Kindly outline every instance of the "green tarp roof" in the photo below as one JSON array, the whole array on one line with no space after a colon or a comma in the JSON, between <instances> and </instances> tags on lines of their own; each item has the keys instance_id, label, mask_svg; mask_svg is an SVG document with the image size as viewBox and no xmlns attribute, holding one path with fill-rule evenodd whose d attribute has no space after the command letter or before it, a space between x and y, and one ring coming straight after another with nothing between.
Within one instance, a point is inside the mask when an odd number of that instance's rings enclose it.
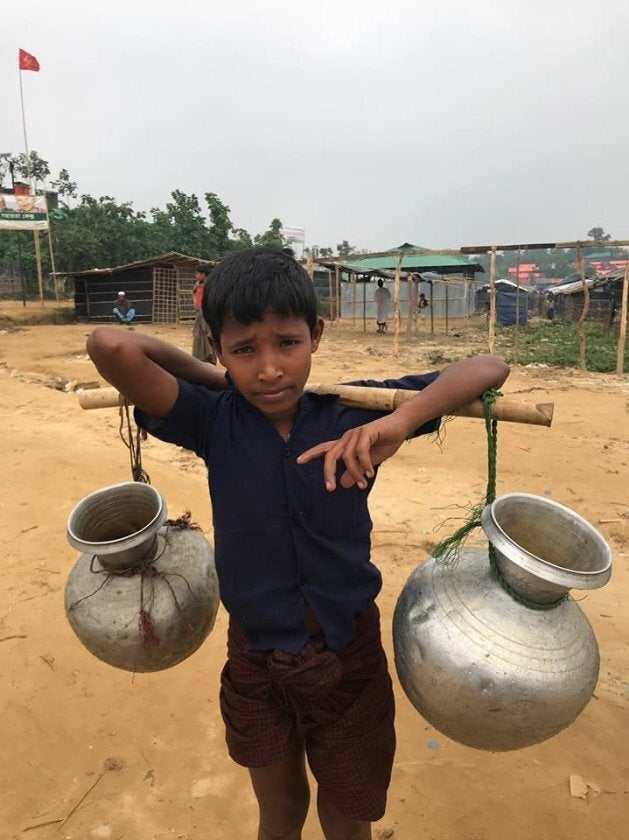
<instances>
[{"instance_id":1,"label":"green tarp roof","mask_svg":"<svg viewBox=\"0 0 629 840\"><path fill-rule=\"evenodd\" d=\"M472 270L476 272L481 272L485 270L478 264L472 262L464 256L441 255L429 252L424 255L420 254L410 254L402 258L402 271L427 271L431 270L437 273L454 273ZM357 266L369 269L380 269L395 271L397 260L396 253L389 256L363 259L348 257L345 261L352 266ZM410 243L405 243L392 250L398 251L415 250L422 248Z\"/></svg>"}]
</instances>

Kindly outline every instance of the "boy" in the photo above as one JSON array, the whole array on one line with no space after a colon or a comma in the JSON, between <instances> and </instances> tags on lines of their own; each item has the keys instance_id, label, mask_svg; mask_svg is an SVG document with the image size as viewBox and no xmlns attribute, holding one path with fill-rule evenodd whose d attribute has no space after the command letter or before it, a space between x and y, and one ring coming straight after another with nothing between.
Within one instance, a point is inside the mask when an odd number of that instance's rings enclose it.
<instances>
[{"instance_id":1,"label":"boy","mask_svg":"<svg viewBox=\"0 0 629 840\"><path fill-rule=\"evenodd\" d=\"M381 587L381 575L369 560L371 523L366 503L380 463L395 452L409 436L435 431L440 417L492 387L499 387L508 375L508 366L492 355L456 362L443 372L368 385L425 390L389 414L340 406L333 397L302 393L323 331L310 278L294 259L280 250L253 248L227 255L209 276L202 304L219 360L227 370L227 375L154 338L99 327L88 339L88 351L101 374L135 404L138 424L160 438L194 450L208 464L217 566L223 603L229 613L228 660L221 676L221 706L230 756L249 770L260 813L258 840L299 840L309 803L305 756L318 783L316 806L326 840L366 840L371 837L371 822L383 817L395 746L393 696L380 636L379 614L374 601Z\"/></svg>"}]
</instances>

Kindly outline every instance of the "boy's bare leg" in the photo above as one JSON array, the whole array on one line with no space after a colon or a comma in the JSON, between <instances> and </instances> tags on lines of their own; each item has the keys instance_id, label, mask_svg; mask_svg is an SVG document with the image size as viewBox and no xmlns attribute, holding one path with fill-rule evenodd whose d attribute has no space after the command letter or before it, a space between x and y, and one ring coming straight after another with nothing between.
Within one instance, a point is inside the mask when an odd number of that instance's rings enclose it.
<instances>
[{"instance_id":1,"label":"boy's bare leg","mask_svg":"<svg viewBox=\"0 0 629 840\"><path fill-rule=\"evenodd\" d=\"M320 823L326 840L372 840L371 823L348 818L343 815L334 804L319 791L317 798L317 805Z\"/></svg>"},{"instance_id":2,"label":"boy's bare leg","mask_svg":"<svg viewBox=\"0 0 629 840\"><path fill-rule=\"evenodd\" d=\"M283 761L274 765L258 768L249 768L254 791L259 805L260 817L258 840L301 840L301 831L305 821L309 805L310 793L306 774L304 749L301 745Z\"/></svg>"}]
</instances>

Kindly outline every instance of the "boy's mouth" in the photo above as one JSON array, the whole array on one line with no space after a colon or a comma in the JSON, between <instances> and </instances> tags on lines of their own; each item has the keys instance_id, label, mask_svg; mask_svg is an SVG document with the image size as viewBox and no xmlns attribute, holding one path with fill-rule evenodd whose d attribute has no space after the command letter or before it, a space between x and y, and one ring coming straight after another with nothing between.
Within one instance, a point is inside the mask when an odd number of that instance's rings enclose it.
<instances>
[{"instance_id":1,"label":"boy's mouth","mask_svg":"<svg viewBox=\"0 0 629 840\"><path fill-rule=\"evenodd\" d=\"M267 401L271 402L278 401L285 397L289 393L290 389L289 385L285 387L271 391L266 391L262 392L258 391L256 394L256 398L266 402Z\"/></svg>"}]
</instances>

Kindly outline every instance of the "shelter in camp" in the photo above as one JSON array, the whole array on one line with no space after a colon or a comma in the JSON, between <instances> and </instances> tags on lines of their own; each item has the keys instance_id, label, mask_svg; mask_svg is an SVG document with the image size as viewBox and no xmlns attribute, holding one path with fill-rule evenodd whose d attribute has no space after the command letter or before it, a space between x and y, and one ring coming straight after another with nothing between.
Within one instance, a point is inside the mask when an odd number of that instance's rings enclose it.
<instances>
[{"instance_id":1,"label":"shelter in camp","mask_svg":"<svg viewBox=\"0 0 629 840\"><path fill-rule=\"evenodd\" d=\"M476 271L483 272L482 266L472 263L465 257L455 257L428 253L424 255L408 255L403 257L399 301L400 317L406 318L416 310L419 292L424 292L429 302L429 314L434 318L453 318L468 317L475 311L475 298L474 275ZM376 312L374 297L377 279L383 278L386 286L393 294L397 256L393 254L383 257L367 258L349 257L342 263L334 261L319 261L319 268L328 269L331 289L335 282L334 276L338 271L339 281L338 297L341 318L353 318L374 319ZM414 249L413 245L406 243L397 250ZM315 270L315 287L317 274Z\"/></svg>"},{"instance_id":2,"label":"shelter in camp","mask_svg":"<svg viewBox=\"0 0 629 840\"><path fill-rule=\"evenodd\" d=\"M58 277L73 280L76 316L78 320L101 322L112 320L112 309L119 290L124 292L136 311L136 320L141 322L172 323L194 319L192 292L195 270L200 262L214 263L202 259L174 252L169 253L111 268L101 268L76 272L60 273Z\"/></svg>"},{"instance_id":3,"label":"shelter in camp","mask_svg":"<svg viewBox=\"0 0 629 840\"><path fill-rule=\"evenodd\" d=\"M611 326L618 320L621 300L624 270L616 270L604 276L585 280L589 293L589 304L586 320L592 320ZM575 281L559 285L549 289L547 293L554 303L555 318L571 322L579 320L584 309L584 293L581 279Z\"/></svg>"},{"instance_id":4,"label":"shelter in camp","mask_svg":"<svg viewBox=\"0 0 629 840\"><path fill-rule=\"evenodd\" d=\"M500 325L507 326L516 324L523 325L527 324L529 315L537 313L537 294L535 290L529 287L518 286L515 282L506 279L496 280L495 286L496 290L496 322ZM488 311L490 294L490 284L485 284L477 289L477 303L479 311Z\"/></svg>"},{"instance_id":5,"label":"shelter in camp","mask_svg":"<svg viewBox=\"0 0 629 840\"><path fill-rule=\"evenodd\" d=\"M475 273L483 273L484 269L480 264L471 262L466 256L441 255L426 250L426 254L404 254L401 267L404 272L416 274L430 272L443 276L456 275L470 280L474 280ZM391 250L395 253L381 257L371 257L365 258L351 256L347 258L346 263L350 266L368 269L382 269L387 271L394 272L397 264L397 256L395 252L402 251L424 250L419 246L409 243L405 243Z\"/></svg>"}]
</instances>

